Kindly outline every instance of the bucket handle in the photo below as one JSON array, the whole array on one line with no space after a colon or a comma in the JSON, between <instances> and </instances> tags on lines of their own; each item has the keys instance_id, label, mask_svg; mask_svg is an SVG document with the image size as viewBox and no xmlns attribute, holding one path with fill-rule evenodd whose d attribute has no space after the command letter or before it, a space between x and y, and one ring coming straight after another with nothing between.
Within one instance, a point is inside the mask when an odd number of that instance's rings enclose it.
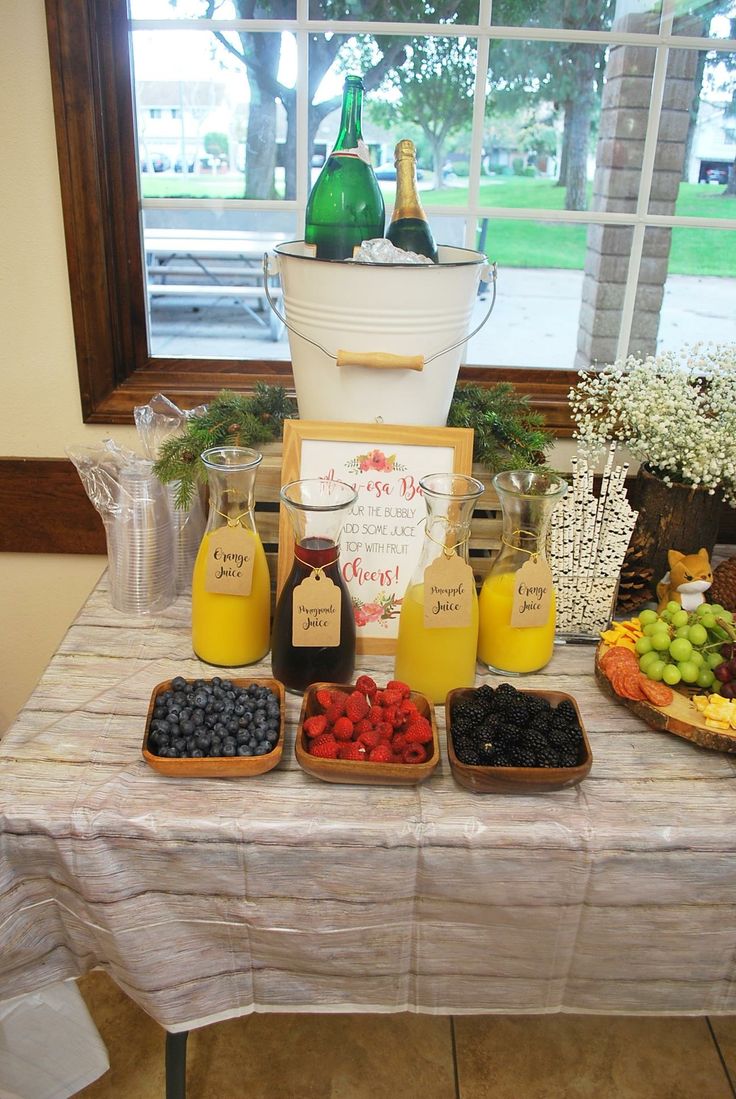
<instances>
[{"instance_id":1,"label":"bucket handle","mask_svg":"<svg viewBox=\"0 0 736 1099\"><path fill-rule=\"evenodd\" d=\"M265 295L270 306L277 317L286 328L318 349L329 358L335 360L338 366L357 365L382 369L409 369L420 371L428 364L450 351L465 344L485 325L495 307L497 291L497 262L485 263L481 276L481 281L490 282L492 290L490 304L479 324L463 338L426 358L420 355L414 356L402 356L379 352L354 352L338 349L337 353L333 354L318 342L307 336L291 325L278 308L270 292L269 280L279 272L278 259L265 252L263 258L263 282ZM271 266L272 257L277 259L275 265Z\"/></svg>"}]
</instances>

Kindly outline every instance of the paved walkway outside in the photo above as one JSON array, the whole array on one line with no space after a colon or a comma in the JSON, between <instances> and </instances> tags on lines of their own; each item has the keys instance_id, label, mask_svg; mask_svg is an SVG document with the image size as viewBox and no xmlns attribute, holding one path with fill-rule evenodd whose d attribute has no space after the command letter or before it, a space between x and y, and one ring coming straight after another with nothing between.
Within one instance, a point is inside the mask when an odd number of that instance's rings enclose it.
<instances>
[{"instance_id":1,"label":"paved walkway outside","mask_svg":"<svg viewBox=\"0 0 736 1099\"><path fill-rule=\"evenodd\" d=\"M492 317L469 345L467 361L480 365L503 365L543 368L572 369L574 364L583 273L578 271L512 268L499 270L497 303ZM276 343L231 299L161 299L155 303L152 324L153 355L167 356L281 359L290 358L285 332ZM658 347L663 350L673 350L699 341L736 342L736 278L675 276L668 277L662 311ZM478 324L489 303L479 299L475 307L473 324Z\"/></svg>"}]
</instances>

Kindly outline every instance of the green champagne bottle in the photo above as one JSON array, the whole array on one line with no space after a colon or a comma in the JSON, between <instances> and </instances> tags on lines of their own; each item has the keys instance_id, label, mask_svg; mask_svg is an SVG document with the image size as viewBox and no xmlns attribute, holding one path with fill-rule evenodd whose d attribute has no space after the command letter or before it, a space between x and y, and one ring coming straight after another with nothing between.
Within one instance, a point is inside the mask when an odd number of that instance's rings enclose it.
<instances>
[{"instance_id":1,"label":"green champagne bottle","mask_svg":"<svg viewBox=\"0 0 736 1099\"><path fill-rule=\"evenodd\" d=\"M411 140L405 139L398 142L395 148L395 164L397 172L397 189L394 210L386 236L396 247L423 255L431 259L434 263L438 262L437 247L418 193L416 182L416 148Z\"/></svg>"},{"instance_id":2,"label":"green champagne bottle","mask_svg":"<svg viewBox=\"0 0 736 1099\"><path fill-rule=\"evenodd\" d=\"M352 257L354 247L364 240L383 236L385 221L384 200L370 163L368 149L363 140L361 125L363 86L362 78L351 74L345 80L340 127L335 145L311 191L306 208L305 242L316 245L316 258L341 260Z\"/></svg>"}]
</instances>

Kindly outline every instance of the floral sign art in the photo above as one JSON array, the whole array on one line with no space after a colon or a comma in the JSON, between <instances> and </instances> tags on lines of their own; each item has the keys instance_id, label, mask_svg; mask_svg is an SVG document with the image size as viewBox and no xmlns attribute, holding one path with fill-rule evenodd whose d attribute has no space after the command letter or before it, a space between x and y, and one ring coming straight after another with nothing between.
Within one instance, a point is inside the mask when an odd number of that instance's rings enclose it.
<instances>
[{"instance_id":1,"label":"floral sign art","mask_svg":"<svg viewBox=\"0 0 736 1099\"><path fill-rule=\"evenodd\" d=\"M343 524L340 546L340 565L353 605L359 651L394 652L403 597L419 560L423 542L426 511L419 479L432 472L469 472L472 465L472 433L469 429L396 427L373 424L342 424L299 420L285 423L283 478L314 477L348 482L357 492L357 500ZM286 558L287 537L280 539L279 578L291 563Z\"/></svg>"}]
</instances>

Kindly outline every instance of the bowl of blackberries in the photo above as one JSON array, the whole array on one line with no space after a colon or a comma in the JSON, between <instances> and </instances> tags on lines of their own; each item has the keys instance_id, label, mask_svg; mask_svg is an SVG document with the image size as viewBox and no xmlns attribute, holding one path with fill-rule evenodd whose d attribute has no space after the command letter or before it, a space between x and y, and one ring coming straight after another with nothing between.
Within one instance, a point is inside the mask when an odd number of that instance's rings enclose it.
<instances>
[{"instance_id":1,"label":"bowl of blackberries","mask_svg":"<svg viewBox=\"0 0 736 1099\"><path fill-rule=\"evenodd\" d=\"M506 682L494 688L487 683L477 688L460 688L449 692L446 701L447 744L450 766L457 783L476 793L536 793L565 788L579 783L589 772L592 764L592 755L577 703L573 697L562 692L519 690Z\"/></svg>"},{"instance_id":2,"label":"bowl of blackberries","mask_svg":"<svg viewBox=\"0 0 736 1099\"><path fill-rule=\"evenodd\" d=\"M283 684L274 679L234 679L219 677L190 680L178 676L156 686L153 691L147 717L142 752L144 760L158 772L170 776L203 777L236 777L257 775L269 771L279 763L283 750L285 715L285 693Z\"/></svg>"}]
</instances>

